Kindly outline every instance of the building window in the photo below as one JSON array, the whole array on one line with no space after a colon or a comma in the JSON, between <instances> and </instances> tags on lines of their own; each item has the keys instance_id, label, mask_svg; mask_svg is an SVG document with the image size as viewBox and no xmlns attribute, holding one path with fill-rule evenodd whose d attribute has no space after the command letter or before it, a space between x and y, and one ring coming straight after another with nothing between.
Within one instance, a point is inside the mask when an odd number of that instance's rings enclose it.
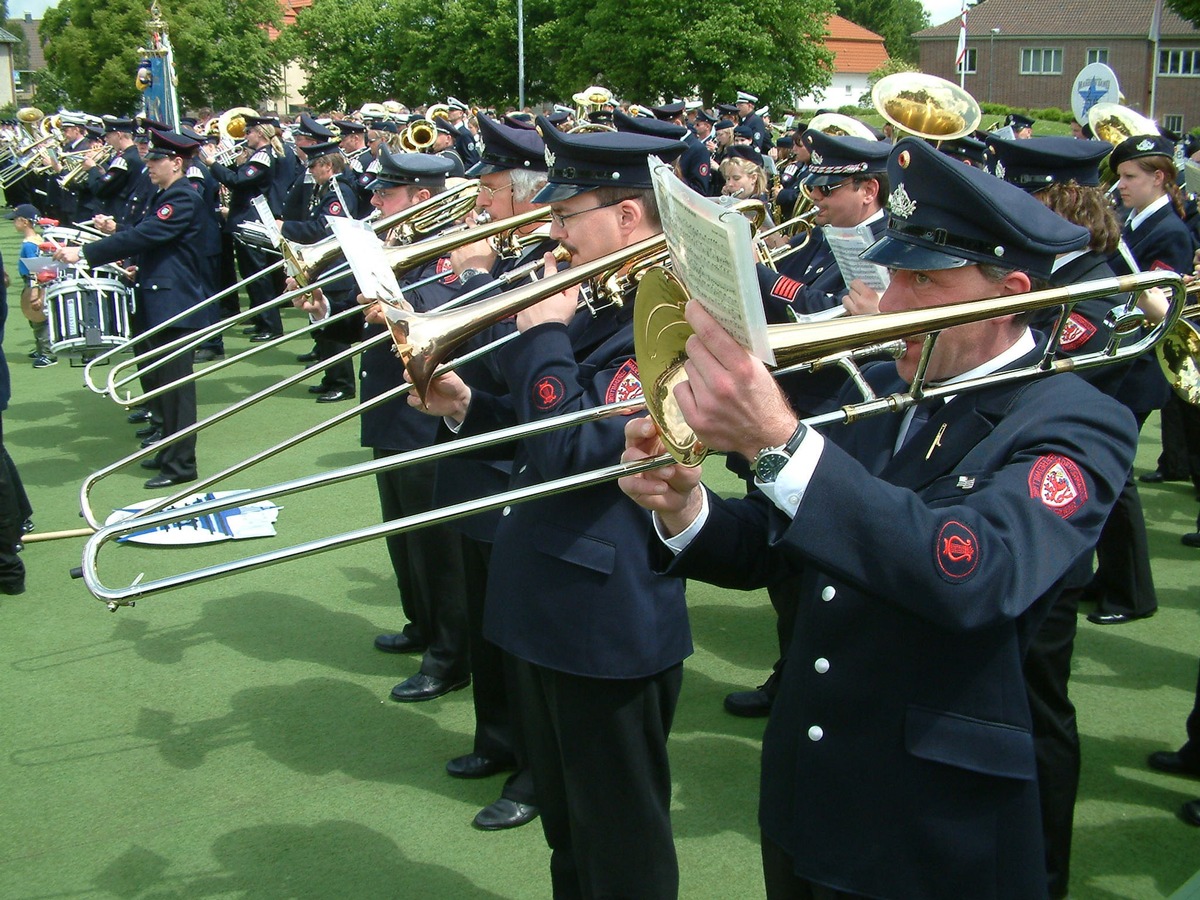
<instances>
[{"instance_id":1,"label":"building window","mask_svg":"<svg viewBox=\"0 0 1200 900\"><path fill-rule=\"evenodd\" d=\"M1062 50L1049 48L1022 48L1021 53L1020 75L1062 75Z\"/></svg>"},{"instance_id":2,"label":"building window","mask_svg":"<svg viewBox=\"0 0 1200 900\"><path fill-rule=\"evenodd\" d=\"M1195 76L1200 75L1200 49L1178 49L1174 50L1159 50L1158 74L1166 76Z\"/></svg>"},{"instance_id":3,"label":"building window","mask_svg":"<svg viewBox=\"0 0 1200 900\"><path fill-rule=\"evenodd\" d=\"M1182 114L1168 114L1163 116L1163 129L1179 134L1183 133L1183 125L1184 119Z\"/></svg>"},{"instance_id":4,"label":"building window","mask_svg":"<svg viewBox=\"0 0 1200 900\"><path fill-rule=\"evenodd\" d=\"M960 74L975 74L977 71L977 50L974 48L966 48L962 66L956 66L956 71Z\"/></svg>"},{"instance_id":5,"label":"building window","mask_svg":"<svg viewBox=\"0 0 1200 900\"><path fill-rule=\"evenodd\" d=\"M1095 63L1108 64L1108 48L1087 48L1086 63L1091 64Z\"/></svg>"}]
</instances>

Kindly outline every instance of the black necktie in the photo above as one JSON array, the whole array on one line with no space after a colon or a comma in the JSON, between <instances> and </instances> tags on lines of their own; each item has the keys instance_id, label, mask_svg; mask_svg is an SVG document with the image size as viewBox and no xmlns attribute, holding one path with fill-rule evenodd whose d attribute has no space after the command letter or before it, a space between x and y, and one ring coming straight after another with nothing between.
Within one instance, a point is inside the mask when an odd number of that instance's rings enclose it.
<instances>
[{"instance_id":1,"label":"black necktie","mask_svg":"<svg viewBox=\"0 0 1200 900\"><path fill-rule=\"evenodd\" d=\"M922 400L913 409L913 413L903 440L900 446L905 446L920 432L945 401L940 398Z\"/></svg>"}]
</instances>

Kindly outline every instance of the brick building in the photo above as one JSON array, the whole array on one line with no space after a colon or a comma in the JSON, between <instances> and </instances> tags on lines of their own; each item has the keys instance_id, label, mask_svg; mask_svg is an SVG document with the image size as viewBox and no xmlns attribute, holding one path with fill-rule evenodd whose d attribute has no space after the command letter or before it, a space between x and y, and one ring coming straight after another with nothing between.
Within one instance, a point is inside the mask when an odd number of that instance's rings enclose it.
<instances>
[{"instance_id":1,"label":"brick building","mask_svg":"<svg viewBox=\"0 0 1200 900\"><path fill-rule=\"evenodd\" d=\"M1154 0L1062 0L1054 4L1029 0L987 0L969 10L965 88L979 101L1033 108L1055 107L1070 110L1074 78L1087 63L1103 62L1116 73L1125 104L1177 132L1200 126L1200 31L1168 8L1163 11L1157 47L1153 38ZM916 33L922 71L959 83L959 75L955 62L960 21L956 18Z\"/></svg>"}]
</instances>

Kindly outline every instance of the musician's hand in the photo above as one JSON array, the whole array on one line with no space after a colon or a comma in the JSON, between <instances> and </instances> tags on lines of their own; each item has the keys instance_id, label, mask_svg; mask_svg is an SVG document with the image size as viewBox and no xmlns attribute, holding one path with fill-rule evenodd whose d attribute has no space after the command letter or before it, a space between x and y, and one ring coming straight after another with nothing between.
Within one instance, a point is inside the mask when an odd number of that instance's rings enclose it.
<instances>
[{"instance_id":1,"label":"musician's hand","mask_svg":"<svg viewBox=\"0 0 1200 900\"><path fill-rule=\"evenodd\" d=\"M110 235L116 231L116 220L111 216L102 214L98 214L93 217L92 226L97 230Z\"/></svg>"},{"instance_id":2,"label":"musician's hand","mask_svg":"<svg viewBox=\"0 0 1200 900\"><path fill-rule=\"evenodd\" d=\"M842 304L850 315L858 315L875 313L879 311L880 294L860 279L854 279L849 286L849 292L843 299Z\"/></svg>"},{"instance_id":3,"label":"musician's hand","mask_svg":"<svg viewBox=\"0 0 1200 900\"><path fill-rule=\"evenodd\" d=\"M81 247L61 246L54 253L53 258L61 262L69 264L74 264L78 263L81 257Z\"/></svg>"},{"instance_id":4,"label":"musician's hand","mask_svg":"<svg viewBox=\"0 0 1200 900\"><path fill-rule=\"evenodd\" d=\"M216 155L214 146L210 144L203 144L200 148L200 153L203 160L206 164L211 164L214 160Z\"/></svg>"},{"instance_id":5,"label":"musician's hand","mask_svg":"<svg viewBox=\"0 0 1200 900\"><path fill-rule=\"evenodd\" d=\"M579 287L575 286L553 295L519 312L516 317L517 328L519 332L524 332L538 325L549 323L568 324L577 312ZM553 254L548 252L544 256L544 278L548 278L556 274L558 265Z\"/></svg>"},{"instance_id":6,"label":"musician's hand","mask_svg":"<svg viewBox=\"0 0 1200 900\"><path fill-rule=\"evenodd\" d=\"M408 394L408 402L410 406L428 414L448 418L460 424L465 418L472 396L471 388L455 372L448 372L433 379L429 385L424 402L415 390ZM406 371L405 380L411 383L411 379Z\"/></svg>"},{"instance_id":7,"label":"musician's hand","mask_svg":"<svg viewBox=\"0 0 1200 900\"><path fill-rule=\"evenodd\" d=\"M91 151L90 151L81 158L81 165L86 171L96 167L97 163L93 157Z\"/></svg>"},{"instance_id":8,"label":"musician's hand","mask_svg":"<svg viewBox=\"0 0 1200 900\"><path fill-rule=\"evenodd\" d=\"M687 528L701 510L701 467L688 467L672 464L638 474L623 477L617 481L619 488L637 504L658 514L661 523L669 534L675 535ZM654 422L649 417L641 416L630 420L625 427L626 448L621 457L622 462L635 462L661 455L665 450Z\"/></svg>"},{"instance_id":9,"label":"musician's hand","mask_svg":"<svg viewBox=\"0 0 1200 900\"><path fill-rule=\"evenodd\" d=\"M30 299L29 303L31 310L38 313L42 312L44 308L44 296L40 290Z\"/></svg>"},{"instance_id":10,"label":"musician's hand","mask_svg":"<svg viewBox=\"0 0 1200 900\"><path fill-rule=\"evenodd\" d=\"M674 394L686 421L703 444L716 451L736 451L750 461L762 448L783 445L795 430L798 418L764 364L741 347L695 300L687 302L685 317L696 333L687 340L685 371L689 379L674 388Z\"/></svg>"},{"instance_id":11,"label":"musician's hand","mask_svg":"<svg viewBox=\"0 0 1200 900\"><path fill-rule=\"evenodd\" d=\"M222 218L228 218L229 212L229 206L220 206L219 209L219 213Z\"/></svg>"},{"instance_id":12,"label":"musician's hand","mask_svg":"<svg viewBox=\"0 0 1200 900\"><path fill-rule=\"evenodd\" d=\"M1162 288L1153 287L1141 292L1136 305L1146 314L1147 321L1152 324L1157 324L1164 319L1169 308L1169 300L1167 294Z\"/></svg>"},{"instance_id":13,"label":"musician's hand","mask_svg":"<svg viewBox=\"0 0 1200 900\"><path fill-rule=\"evenodd\" d=\"M331 311L330 306L322 290L316 288L306 293L298 295L292 299L293 306L305 313L316 323L329 317ZM293 278L288 278L286 284L289 292L298 288Z\"/></svg>"},{"instance_id":14,"label":"musician's hand","mask_svg":"<svg viewBox=\"0 0 1200 900\"><path fill-rule=\"evenodd\" d=\"M483 240L462 246L452 251L449 257L451 265L455 273L460 275L465 269L475 269L489 272L497 258L496 254L489 241Z\"/></svg>"}]
</instances>

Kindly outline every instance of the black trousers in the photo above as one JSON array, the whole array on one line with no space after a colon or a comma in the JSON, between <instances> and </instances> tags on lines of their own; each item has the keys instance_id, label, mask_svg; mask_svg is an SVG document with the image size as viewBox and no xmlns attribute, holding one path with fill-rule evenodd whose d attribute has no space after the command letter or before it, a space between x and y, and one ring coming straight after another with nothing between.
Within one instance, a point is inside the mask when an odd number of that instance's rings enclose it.
<instances>
[{"instance_id":1,"label":"black trousers","mask_svg":"<svg viewBox=\"0 0 1200 900\"><path fill-rule=\"evenodd\" d=\"M1143 615L1156 610L1158 605L1150 561L1148 541L1143 511L1138 490L1131 470L1103 528L1096 547L1096 571L1085 597L1098 603L1096 612L1103 614L1118 614Z\"/></svg>"},{"instance_id":2,"label":"black trousers","mask_svg":"<svg viewBox=\"0 0 1200 900\"><path fill-rule=\"evenodd\" d=\"M448 525L436 525L385 538L400 592L403 612L427 647L420 669L423 674L442 679L461 680L469 674L466 600L461 534ZM433 505L435 462L379 473L376 477L383 519L389 520L429 510ZM375 449L375 459L393 455L395 451Z\"/></svg>"},{"instance_id":3,"label":"black trousers","mask_svg":"<svg viewBox=\"0 0 1200 900\"><path fill-rule=\"evenodd\" d=\"M1187 740L1180 750L1179 754L1187 766L1194 768L1200 768L1200 671L1198 673L1196 692L1193 708L1186 721L1186 728Z\"/></svg>"},{"instance_id":4,"label":"black trousers","mask_svg":"<svg viewBox=\"0 0 1200 900\"><path fill-rule=\"evenodd\" d=\"M516 767L501 790L501 797L528 805L536 805L536 796L519 718L519 706L509 701L517 692L515 661L482 635L488 569L492 544L464 536L463 541L471 683L475 717L473 753Z\"/></svg>"},{"instance_id":5,"label":"black trousers","mask_svg":"<svg viewBox=\"0 0 1200 900\"><path fill-rule=\"evenodd\" d=\"M356 395L357 382L352 358L348 358L330 366L324 370L320 384L326 391L340 390L352 397ZM315 348L319 359L323 361L349 348L349 344L324 338L318 332L315 337Z\"/></svg>"},{"instance_id":6,"label":"black trousers","mask_svg":"<svg viewBox=\"0 0 1200 900\"><path fill-rule=\"evenodd\" d=\"M1158 460L1158 470L1170 479L1177 480L1191 479L1196 488L1200 490L1200 410L1185 401L1173 391L1161 411L1161 429L1162 451Z\"/></svg>"},{"instance_id":7,"label":"black trousers","mask_svg":"<svg viewBox=\"0 0 1200 900\"><path fill-rule=\"evenodd\" d=\"M795 874L793 857L782 848L764 836L760 836L763 868L767 900L851 900L860 896L836 890L799 877Z\"/></svg>"},{"instance_id":8,"label":"black trousers","mask_svg":"<svg viewBox=\"0 0 1200 900\"><path fill-rule=\"evenodd\" d=\"M666 746L682 682L681 663L656 675L638 679L608 679L571 675L516 659L518 697L544 834L551 851L551 873L554 898L675 898L678 893L678 867L670 821L671 780Z\"/></svg>"},{"instance_id":9,"label":"black trousers","mask_svg":"<svg viewBox=\"0 0 1200 900\"><path fill-rule=\"evenodd\" d=\"M284 289L284 281L281 270L277 270L271 274L255 279L245 286L251 306L258 306L282 294ZM242 279L269 266L272 261L267 255L236 240L234 244L238 268ZM280 307L276 305L258 314L254 320L259 333L283 334Z\"/></svg>"},{"instance_id":10,"label":"black trousers","mask_svg":"<svg viewBox=\"0 0 1200 900\"><path fill-rule=\"evenodd\" d=\"M1083 588L1066 588L1055 601L1031 643L1023 665L1031 715L1046 856L1049 896L1055 899L1067 897L1074 811L1080 776L1080 747L1075 708L1069 696L1068 686L1080 598Z\"/></svg>"},{"instance_id":11,"label":"black trousers","mask_svg":"<svg viewBox=\"0 0 1200 900\"><path fill-rule=\"evenodd\" d=\"M155 422L159 423L165 438L195 423L197 419L196 383L192 381L149 401L147 405ZM196 477L196 436L193 434L160 450L157 457L161 467L161 474L173 477L192 478ZM193 369L193 354L191 350L176 356L161 367L141 376L142 388L150 390L192 374ZM142 340L142 346L157 348L188 334L186 330L170 328Z\"/></svg>"},{"instance_id":12,"label":"black trousers","mask_svg":"<svg viewBox=\"0 0 1200 900\"><path fill-rule=\"evenodd\" d=\"M23 588L25 579L25 567L15 548L21 542L23 522L31 515L32 511L17 469L3 443L3 427L0 419L0 586L12 590Z\"/></svg>"}]
</instances>

